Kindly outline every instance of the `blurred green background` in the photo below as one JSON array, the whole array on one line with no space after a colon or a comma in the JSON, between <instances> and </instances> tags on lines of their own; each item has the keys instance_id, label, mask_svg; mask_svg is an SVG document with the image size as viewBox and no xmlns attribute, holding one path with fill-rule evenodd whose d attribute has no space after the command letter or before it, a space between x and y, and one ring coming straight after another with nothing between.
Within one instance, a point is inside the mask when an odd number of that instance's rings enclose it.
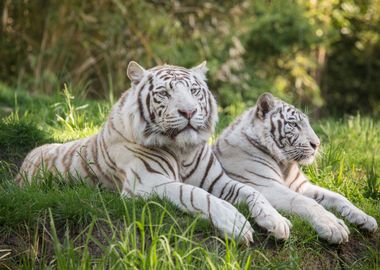
<instances>
[{"instance_id":1,"label":"blurred green background","mask_svg":"<svg viewBox=\"0 0 380 270\"><path fill-rule=\"evenodd\" d=\"M106 0L90 1L58 0L1 0L0 5L0 81L12 87L26 89L31 93L52 94L62 90L64 82L68 84L76 97L99 99L117 98L130 85L125 71L128 61L135 60L146 67L167 63L189 67L207 59L209 68L209 87L217 96L220 105L228 110L252 105L259 94L268 91L298 105L306 107L316 116L352 114L359 112L375 116L380 115L380 0L301 0L197 1L193 0L179 1Z\"/></svg>"}]
</instances>

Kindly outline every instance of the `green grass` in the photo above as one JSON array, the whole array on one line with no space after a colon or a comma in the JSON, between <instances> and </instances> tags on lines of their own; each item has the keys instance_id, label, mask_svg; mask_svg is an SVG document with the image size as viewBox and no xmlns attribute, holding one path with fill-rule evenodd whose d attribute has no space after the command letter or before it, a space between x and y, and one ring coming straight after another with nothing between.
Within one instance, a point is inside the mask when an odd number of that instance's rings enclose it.
<instances>
[{"instance_id":1,"label":"green grass","mask_svg":"<svg viewBox=\"0 0 380 270\"><path fill-rule=\"evenodd\" d=\"M231 240L216 237L217 233L208 222L180 211L167 201L154 198L147 201L139 199L123 199L117 194L98 188L91 188L80 182L65 184L58 178L46 173L39 182L21 189L13 183L13 177L24 155L35 146L48 142L61 142L87 136L97 131L107 116L112 102L73 99L68 89L55 96L35 96L0 85L0 178L0 268L11 269L53 268L70 269L221 269L291 269L329 268L375 269L380 267L380 232L373 235L364 233L351 226L350 242L340 246L332 246L319 239L309 224L294 216L287 215L293 223L291 238L284 242L277 242L256 226L255 242L250 248L240 245ZM322 154L314 165L305 168L306 174L316 183L345 195L358 206L380 221L380 156L377 151L380 147L380 121L356 116L341 120L327 119L314 123L317 133L321 136L323 145ZM218 131L236 116L231 107L221 118ZM241 211L247 215L246 207L238 206Z\"/></svg>"}]
</instances>

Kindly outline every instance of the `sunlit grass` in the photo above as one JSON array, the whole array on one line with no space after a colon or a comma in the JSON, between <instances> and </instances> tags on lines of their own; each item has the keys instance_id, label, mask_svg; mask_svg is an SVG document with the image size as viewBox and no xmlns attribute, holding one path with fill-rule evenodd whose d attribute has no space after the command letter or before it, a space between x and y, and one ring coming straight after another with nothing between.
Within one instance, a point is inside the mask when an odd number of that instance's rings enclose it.
<instances>
[{"instance_id":1,"label":"sunlit grass","mask_svg":"<svg viewBox=\"0 0 380 270\"><path fill-rule=\"evenodd\" d=\"M90 135L100 129L111 107L110 102L80 100L72 97L69 90L51 97L29 95L0 85L0 149L0 268L11 269L20 268L105 269L249 269L253 267L257 269L338 268L379 268L379 232L375 235L364 234L351 225L351 242L341 246L331 246L320 240L309 224L297 217L287 215L294 225L289 241L278 242L255 226L255 242L250 248L219 236L207 221L181 212L168 201L155 198L145 201L139 198L125 199L118 194L100 188L92 188L80 182L63 183L62 179L45 174L34 184L21 189L13 183L14 172L25 154L37 145L50 142L62 142ZM317 133L321 136L323 147L321 156L314 165L305 168L305 172L313 182L343 194L368 213L380 221L379 184L380 157L376 150L380 147L380 121L356 116L340 120L324 120L314 123ZM241 111L240 104L221 115L218 133ZM238 206L242 213L247 214L246 206Z\"/></svg>"}]
</instances>

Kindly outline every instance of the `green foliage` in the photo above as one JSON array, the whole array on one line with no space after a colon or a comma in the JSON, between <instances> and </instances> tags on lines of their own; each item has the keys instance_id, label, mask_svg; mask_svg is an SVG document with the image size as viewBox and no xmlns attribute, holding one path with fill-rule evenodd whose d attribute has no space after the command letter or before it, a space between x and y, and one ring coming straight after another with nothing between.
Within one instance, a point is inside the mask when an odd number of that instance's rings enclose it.
<instances>
[{"instance_id":1,"label":"green foliage","mask_svg":"<svg viewBox=\"0 0 380 270\"><path fill-rule=\"evenodd\" d=\"M328 103L334 112L344 111L350 113L354 112L359 108L364 112L370 112L378 115L380 111L379 101L380 99L380 77L378 76L380 69L380 1L350 1L340 5L336 12L339 12L340 16L334 18L332 25L340 30L338 39L332 43L328 58L329 63L326 67L325 75L322 82L324 94Z\"/></svg>"},{"instance_id":2,"label":"green foliage","mask_svg":"<svg viewBox=\"0 0 380 270\"><path fill-rule=\"evenodd\" d=\"M312 42L310 38L314 37L311 34L312 30L311 26L304 15L301 6L292 1L288 2L284 1L274 1L268 5L265 5L267 1L258 1L261 3L254 7L252 7L256 17L251 24L252 25L246 43L248 47L255 48L259 53L253 53L251 57L253 57L257 60L263 57L278 57L285 53L291 53L296 45L300 49L309 47ZM274 37L276 37L276 42L272 42ZM267 59L260 59L265 61Z\"/></svg>"},{"instance_id":3,"label":"green foliage","mask_svg":"<svg viewBox=\"0 0 380 270\"><path fill-rule=\"evenodd\" d=\"M209 81L210 87L217 95L221 106L226 107L234 103L245 103L251 106L260 93L268 91L294 102L307 105L320 112L353 113L359 109L369 113L379 114L379 102L380 38L380 4L378 0L370 1L345 0L291 1L276 0L220 1L131 1L107 0L98 2L66 0L60 1L1 1L0 6L2 17L0 24L0 80L12 86L23 87L34 93L39 92L54 94L66 84L76 86L71 89L73 95L80 98L88 97L112 99L130 86L126 74L126 64L131 60L136 60L148 68L157 64L170 63L189 67L207 59L210 67Z\"/></svg>"}]
</instances>

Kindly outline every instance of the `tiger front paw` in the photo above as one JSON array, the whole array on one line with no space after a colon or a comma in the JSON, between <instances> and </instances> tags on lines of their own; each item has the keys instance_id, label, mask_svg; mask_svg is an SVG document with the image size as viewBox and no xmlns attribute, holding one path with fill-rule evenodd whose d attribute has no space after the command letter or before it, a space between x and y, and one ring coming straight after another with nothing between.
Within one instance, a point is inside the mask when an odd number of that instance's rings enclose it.
<instances>
[{"instance_id":1,"label":"tiger front paw","mask_svg":"<svg viewBox=\"0 0 380 270\"><path fill-rule=\"evenodd\" d=\"M289 238L290 234L290 230L292 226L291 222L286 218L280 215L276 216L267 216L267 223L268 225L266 227L269 232L277 239L285 240Z\"/></svg>"},{"instance_id":2,"label":"tiger front paw","mask_svg":"<svg viewBox=\"0 0 380 270\"><path fill-rule=\"evenodd\" d=\"M363 229L367 230L371 232L375 232L377 230L378 226L377 222L372 216L366 215L366 221L362 224L359 225L361 229Z\"/></svg>"},{"instance_id":3,"label":"tiger front paw","mask_svg":"<svg viewBox=\"0 0 380 270\"><path fill-rule=\"evenodd\" d=\"M317 217L313 224L314 227L321 238L326 240L332 244L340 244L346 242L348 242L349 230L345 224L343 220L339 219L331 213L326 211L322 216Z\"/></svg>"},{"instance_id":4,"label":"tiger front paw","mask_svg":"<svg viewBox=\"0 0 380 270\"><path fill-rule=\"evenodd\" d=\"M272 235L277 239L285 240L289 238L290 234L290 229L292 226L291 222L280 214L270 205L261 205L261 209L255 209L251 212L254 218L258 225L266 229Z\"/></svg>"},{"instance_id":5,"label":"tiger front paw","mask_svg":"<svg viewBox=\"0 0 380 270\"><path fill-rule=\"evenodd\" d=\"M362 229L366 230L370 232L374 232L377 230L378 226L377 221L372 217L368 215L362 211L358 209L351 209L347 207L347 208L342 211L342 216L344 216L349 222L358 226Z\"/></svg>"},{"instance_id":6,"label":"tiger front paw","mask_svg":"<svg viewBox=\"0 0 380 270\"><path fill-rule=\"evenodd\" d=\"M253 242L253 235L254 231L249 222L234 206L226 202L221 201L221 203L215 204L212 210L211 216L211 220L214 226L219 229L223 233L227 233L228 236L237 240L241 240L247 245Z\"/></svg>"}]
</instances>

